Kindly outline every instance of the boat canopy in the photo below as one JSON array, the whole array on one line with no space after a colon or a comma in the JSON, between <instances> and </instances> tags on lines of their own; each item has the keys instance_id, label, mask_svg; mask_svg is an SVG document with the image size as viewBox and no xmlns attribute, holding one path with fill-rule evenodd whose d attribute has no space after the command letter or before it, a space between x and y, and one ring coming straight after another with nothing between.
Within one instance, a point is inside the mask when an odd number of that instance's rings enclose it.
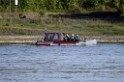
<instances>
[{"instance_id":1,"label":"boat canopy","mask_svg":"<svg viewBox=\"0 0 124 82\"><path fill-rule=\"evenodd\" d=\"M47 42L52 41L59 41L63 40L63 33L59 32L45 32L44 35L45 33L44 37L44 41L49 41Z\"/></svg>"}]
</instances>

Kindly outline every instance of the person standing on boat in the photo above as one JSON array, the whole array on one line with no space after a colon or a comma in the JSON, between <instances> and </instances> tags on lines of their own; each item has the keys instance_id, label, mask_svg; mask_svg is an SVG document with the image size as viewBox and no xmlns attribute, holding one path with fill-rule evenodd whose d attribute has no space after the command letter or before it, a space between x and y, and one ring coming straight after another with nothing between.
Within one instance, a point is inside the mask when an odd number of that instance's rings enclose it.
<instances>
[{"instance_id":1,"label":"person standing on boat","mask_svg":"<svg viewBox=\"0 0 124 82\"><path fill-rule=\"evenodd\" d=\"M70 38L71 38L71 42L72 40L73 42L75 37L73 33Z\"/></svg>"},{"instance_id":2,"label":"person standing on boat","mask_svg":"<svg viewBox=\"0 0 124 82\"><path fill-rule=\"evenodd\" d=\"M66 34L65 39L65 41L70 41L70 37L69 34Z\"/></svg>"},{"instance_id":3,"label":"person standing on boat","mask_svg":"<svg viewBox=\"0 0 124 82\"><path fill-rule=\"evenodd\" d=\"M79 35L76 35L75 37L75 41L79 41Z\"/></svg>"}]
</instances>

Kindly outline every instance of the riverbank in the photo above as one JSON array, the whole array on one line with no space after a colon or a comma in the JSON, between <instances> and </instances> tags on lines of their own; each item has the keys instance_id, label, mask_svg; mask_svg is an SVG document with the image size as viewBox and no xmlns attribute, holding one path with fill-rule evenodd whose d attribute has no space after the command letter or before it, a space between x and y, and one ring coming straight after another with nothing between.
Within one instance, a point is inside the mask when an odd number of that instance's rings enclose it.
<instances>
[{"instance_id":1,"label":"riverbank","mask_svg":"<svg viewBox=\"0 0 124 82\"><path fill-rule=\"evenodd\" d=\"M33 42L34 41L42 39L42 36L0 36L0 44L32 44ZM80 36L81 40L85 39L84 38L91 39L95 39L99 42L97 43L124 43L124 36Z\"/></svg>"},{"instance_id":2,"label":"riverbank","mask_svg":"<svg viewBox=\"0 0 124 82\"><path fill-rule=\"evenodd\" d=\"M37 13L24 13L20 15L18 12L17 14L13 13L11 14L11 18L9 13L2 13L0 19L0 43L32 43L32 41L34 41L38 39L41 39L41 36L40 36L43 32L47 30L49 32L62 32L70 34L78 34L81 38L82 41L84 38L91 39L97 39L99 43L100 42L124 42L124 16L119 16L114 13L107 13L104 15L103 15L104 13L91 13L73 14L52 14L42 15L42 16Z\"/></svg>"},{"instance_id":3,"label":"riverbank","mask_svg":"<svg viewBox=\"0 0 124 82\"><path fill-rule=\"evenodd\" d=\"M109 13L105 14L105 16L103 15L104 13L99 14L97 13L91 13L73 14L50 14L44 15L42 16L37 13L25 13L21 15L21 18L18 12L18 14L11 14L12 16L10 17L9 13L3 13L5 14L1 14L0 23L0 35L41 35L41 34L44 30L58 32L59 31L66 33L71 33L69 34L75 33L73 34L78 34L81 36L90 36L107 35L105 36L111 35L109 36L118 35L124 35L124 17L122 16L118 16L118 15Z\"/></svg>"},{"instance_id":4,"label":"riverbank","mask_svg":"<svg viewBox=\"0 0 124 82\"><path fill-rule=\"evenodd\" d=\"M42 38L40 37L42 36L0 36L0 44L10 44L8 43L12 44L10 43L15 44L32 44L33 42L34 41Z\"/></svg>"}]
</instances>

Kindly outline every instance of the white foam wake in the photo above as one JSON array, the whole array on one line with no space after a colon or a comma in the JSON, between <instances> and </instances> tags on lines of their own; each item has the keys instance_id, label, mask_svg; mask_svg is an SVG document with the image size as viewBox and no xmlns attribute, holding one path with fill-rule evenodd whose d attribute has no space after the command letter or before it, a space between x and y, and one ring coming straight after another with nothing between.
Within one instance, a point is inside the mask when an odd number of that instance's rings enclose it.
<instances>
[{"instance_id":1,"label":"white foam wake","mask_svg":"<svg viewBox=\"0 0 124 82\"><path fill-rule=\"evenodd\" d=\"M97 40L95 39L91 40L86 40L86 41L85 45L88 46L92 46L97 44Z\"/></svg>"}]
</instances>

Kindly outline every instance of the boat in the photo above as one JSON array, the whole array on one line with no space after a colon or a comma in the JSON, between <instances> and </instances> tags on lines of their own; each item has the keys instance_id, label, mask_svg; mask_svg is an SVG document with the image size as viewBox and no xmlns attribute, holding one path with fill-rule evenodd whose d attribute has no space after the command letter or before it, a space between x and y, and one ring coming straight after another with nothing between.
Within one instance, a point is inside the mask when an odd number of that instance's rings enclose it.
<instances>
[{"instance_id":1,"label":"boat","mask_svg":"<svg viewBox=\"0 0 124 82\"><path fill-rule=\"evenodd\" d=\"M67 46L74 45L78 46L83 45L96 45L97 43L97 41L95 39L91 40L85 40L87 39L83 40L75 39L73 40L69 39L71 40L66 40L64 39L65 33L57 32L45 32L44 35L44 39L42 40L38 40L34 42L35 45L40 46Z\"/></svg>"}]
</instances>

